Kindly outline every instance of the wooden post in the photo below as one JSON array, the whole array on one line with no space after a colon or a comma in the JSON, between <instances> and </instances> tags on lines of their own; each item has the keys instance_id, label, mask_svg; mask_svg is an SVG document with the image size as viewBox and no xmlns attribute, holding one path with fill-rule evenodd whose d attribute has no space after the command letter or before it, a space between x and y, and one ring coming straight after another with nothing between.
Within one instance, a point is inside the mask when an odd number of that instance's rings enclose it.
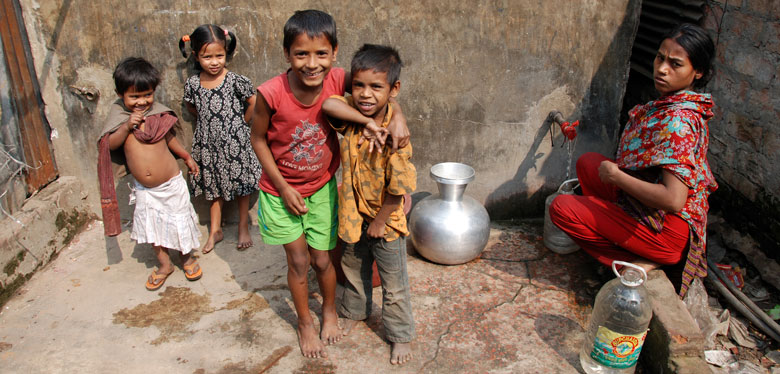
<instances>
[{"instance_id":1,"label":"wooden post","mask_svg":"<svg viewBox=\"0 0 780 374\"><path fill-rule=\"evenodd\" d=\"M15 107L18 120L25 163L31 167L26 170L25 177L28 195L32 193L57 178L58 174L51 147L49 136L49 126L43 111L43 104L37 79L32 61L26 30L22 21L21 8L18 0L0 0L0 35L2 39L6 63L9 73L11 85L10 91Z\"/></svg>"}]
</instances>

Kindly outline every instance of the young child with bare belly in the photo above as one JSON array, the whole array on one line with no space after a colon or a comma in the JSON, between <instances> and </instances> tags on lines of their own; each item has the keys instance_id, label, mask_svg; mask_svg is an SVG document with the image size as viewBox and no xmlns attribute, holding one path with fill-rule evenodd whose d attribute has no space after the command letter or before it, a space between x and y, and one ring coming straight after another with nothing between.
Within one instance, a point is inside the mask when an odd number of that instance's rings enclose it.
<instances>
[{"instance_id":1,"label":"young child with bare belly","mask_svg":"<svg viewBox=\"0 0 780 374\"><path fill-rule=\"evenodd\" d=\"M138 243L152 243L160 265L147 279L146 288L152 291L161 288L167 278L174 270L167 250L172 249L179 251L186 279L193 281L203 276L199 264L190 254L193 248L198 248L200 233L197 226L197 216L191 203L188 189L174 155L183 159L191 175L200 173L197 165L175 136L174 126L179 121L172 110L154 101L154 92L160 81L159 72L148 62L140 58L127 58L118 65L113 75L119 99L112 106L100 140L99 174L101 181L101 201L107 226L106 235L117 235L121 230L110 231L108 227L115 227L106 212L116 205L109 152L122 150L129 171L135 179L131 201L136 200L131 238ZM103 192L110 189L113 194L113 202L110 195Z\"/></svg>"}]
</instances>

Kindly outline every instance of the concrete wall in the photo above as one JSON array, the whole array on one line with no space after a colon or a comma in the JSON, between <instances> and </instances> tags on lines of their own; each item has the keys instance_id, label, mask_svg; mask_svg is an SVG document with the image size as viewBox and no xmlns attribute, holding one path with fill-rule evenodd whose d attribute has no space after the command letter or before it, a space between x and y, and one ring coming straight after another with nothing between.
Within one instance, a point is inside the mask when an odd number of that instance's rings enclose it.
<instances>
[{"instance_id":1,"label":"concrete wall","mask_svg":"<svg viewBox=\"0 0 780 374\"><path fill-rule=\"evenodd\" d=\"M5 223L0 229L0 292L0 307L35 273L38 268L47 264L80 233L88 223L94 220L94 214L85 210L89 206L84 204L85 194L81 189L83 185L78 179L72 176L62 176L37 193L34 199L29 199L14 215L15 221L11 222L10 218L6 218Z\"/></svg>"},{"instance_id":2,"label":"concrete wall","mask_svg":"<svg viewBox=\"0 0 780 374\"><path fill-rule=\"evenodd\" d=\"M780 258L780 200L780 1L710 1L704 24L718 41L715 68L717 72L707 88L713 95L716 104L715 117L710 123L710 162L721 189L713 195L713 207L718 207L730 222L741 229L746 229L759 242L766 253L776 259Z\"/></svg>"},{"instance_id":3,"label":"concrete wall","mask_svg":"<svg viewBox=\"0 0 780 374\"><path fill-rule=\"evenodd\" d=\"M494 219L517 216L540 215L544 196L564 180L569 155L558 130L555 134L556 147L552 148L545 118L552 109L560 110L567 119L582 119L581 134L574 150L575 155L588 150L611 153L617 138L618 116L628 70L629 53L638 20L640 0L548 1L390 1L384 2L276 1L258 2L246 0L223 2L192 0L142 1L21 0L49 121L57 131L54 146L61 175L74 175L86 181L93 206L97 209L96 140L109 104L116 98L111 77L114 66L125 56L145 56L162 70L164 78L156 99L180 112L186 121L193 121L181 105L183 82L191 72L178 50L178 39L204 22L225 25L238 35L238 50L228 68L251 78L256 85L286 69L281 46L281 26L296 9L317 8L331 13L338 22L340 45L338 66L347 67L353 51L366 42L394 44L407 64L402 74L401 102L408 118L415 150L414 162L418 169L418 191L436 191L427 173L431 165L445 161L460 161L474 166L478 176L466 193L485 203ZM99 91L98 99L90 101L78 92ZM185 123L186 137L192 135L192 122ZM202 217L209 217L201 202L198 210Z\"/></svg>"}]
</instances>

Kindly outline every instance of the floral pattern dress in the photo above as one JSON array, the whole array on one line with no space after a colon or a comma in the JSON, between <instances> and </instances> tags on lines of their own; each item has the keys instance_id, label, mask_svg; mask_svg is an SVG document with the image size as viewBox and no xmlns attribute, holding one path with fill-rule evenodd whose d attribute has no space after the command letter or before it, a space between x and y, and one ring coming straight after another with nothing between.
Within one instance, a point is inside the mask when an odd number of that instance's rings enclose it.
<instances>
[{"instance_id":1,"label":"floral pattern dress","mask_svg":"<svg viewBox=\"0 0 780 374\"><path fill-rule=\"evenodd\" d=\"M201 87L199 75L194 75L186 81L183 100L197 108L197 122L193 136L192 156L200 168L200 174L192 179L195 196L204 193L207 200L213 200L220 197L228 201L240 196L245 196L257 190L262 168L251 146L250 139L250 128L243 118L247 105L247 101L255 92L252 82L246 77L228 71L223 82L212 90Z\"/></svg>"},{"instance_id":2,"label":"floral pattern dress","mask_svg":"<svg viewBox=\"0 0 780 374\"><path fill-rule=\"evenodd\" d=\"M690 225L689 252L683 272L680 295L683 296L694 277L707 277L705 253L706 243L706 224L708 208L708 197L718 186L709 166L707 158L709 133L708 122L713 115L712 111L713 103L710 94L702 94L690 91L683 91L633 108L629 113L629 120L624 131L616 153L616 162L621 169L638 172L662 168L672 173L689 188L686 203L678 215ZM663 211L644 214L636 209L637 205L628 203L622 204L619 199L618 205L647 226L660 233Z\"/></svg>"}]
</instances>

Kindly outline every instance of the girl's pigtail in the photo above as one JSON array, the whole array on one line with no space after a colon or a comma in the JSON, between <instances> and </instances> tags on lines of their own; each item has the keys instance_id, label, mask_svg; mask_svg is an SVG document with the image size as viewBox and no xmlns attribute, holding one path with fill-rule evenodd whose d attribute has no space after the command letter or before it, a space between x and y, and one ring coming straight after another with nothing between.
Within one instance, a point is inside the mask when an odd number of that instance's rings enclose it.
<instances>
[{"instance_id":1,"label":"girl's pigtail","mask_svg":"<svg viewBox=\"0 0 780 374\"><path fill-rule=\"evenodd\" d=\"M226 44L226 51L227 57L231 57L234 52L236 48L237 42L236 37L234 33L225 29L226 37L230 36L229 37L229 39Z\"/></svg>"},{"instance_id":2,"label":"girl's pigtail","mask_svg":"<svg viewBox=\"0 0 780 374\"><path fill-rule=\"evenodd\" d=\"M185 35L180 38L179 43L179 47L182 54L184 58L188 58L188 54L186 48L186 42L190 41L190 35Z\"/></svg>"}]
</instances>

